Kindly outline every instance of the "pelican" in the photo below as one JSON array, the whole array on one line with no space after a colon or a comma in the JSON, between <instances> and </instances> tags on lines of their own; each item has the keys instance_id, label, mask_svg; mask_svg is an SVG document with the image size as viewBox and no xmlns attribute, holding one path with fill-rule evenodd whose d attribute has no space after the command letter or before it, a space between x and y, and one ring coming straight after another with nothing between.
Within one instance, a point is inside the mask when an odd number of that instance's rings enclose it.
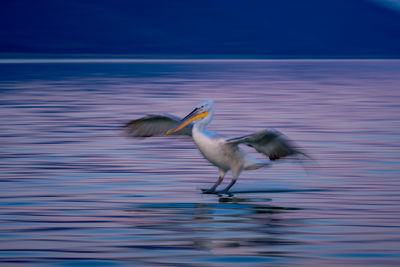
<instances>
[{"instance_id":1,"label":"pelican","mask_svg":"<svg viewBox=\"0 0 400 267\"><path fill-rule=\"evenodd\" d=\"M244 170L254 170L263 167L270 166L272 161L289 156L296 155L303 155L309 157L298 148L288 139L282 134L275 130L264 130L256 133L235 138L225 138L213 132L208 131L206 127L212 120L214 113L213 100L207 100L200 103L183 119L169 114L155 115L149 115L129 122L125 126L129 135L135 137L169 136L178 135L191 137L204 158L214 165L219 169L219 177L213 186L208 189L203 189L203 193L227 193L236 182L240 174ZM247 154L239 145L246 145L252 147L258 152L267 156L270 161L261 161ZM216 190L223 180L229 169L232 173L232 181L221 191L217 192Z\"/></svg>"}]
</instances>

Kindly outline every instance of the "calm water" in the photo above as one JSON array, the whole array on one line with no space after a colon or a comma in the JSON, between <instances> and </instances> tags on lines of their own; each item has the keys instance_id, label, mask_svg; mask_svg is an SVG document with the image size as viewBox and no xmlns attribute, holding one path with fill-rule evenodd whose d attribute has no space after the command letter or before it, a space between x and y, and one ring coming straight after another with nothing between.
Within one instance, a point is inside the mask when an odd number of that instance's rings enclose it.
<instances>
[{"instance_id":1,"label":"calm water","mask_svg":"<svg viewBox=\"0 0 400 267\"><path fill-rule=\"evenodd\" d=\"M249 266L394 265L400 265L400 61L212 61L121 62L7 63L0 63L0 241L0 265L119 266ZM210 187L217 178L218 170L203 159L190 140L169 138L135 139L125 137L120 126L130 120L150 113L169 112L183 117L199 102L206 99L215 99L216 115L209 128L228 136L242 135L266 128L276 128L286 134L318 161L306 172L301 165L289 160L277 163L271 168L244 172L232 190L233 196L202 195L200 189ZM231 179L229 174L224 185Z\"/></svg>"}]
</instances>

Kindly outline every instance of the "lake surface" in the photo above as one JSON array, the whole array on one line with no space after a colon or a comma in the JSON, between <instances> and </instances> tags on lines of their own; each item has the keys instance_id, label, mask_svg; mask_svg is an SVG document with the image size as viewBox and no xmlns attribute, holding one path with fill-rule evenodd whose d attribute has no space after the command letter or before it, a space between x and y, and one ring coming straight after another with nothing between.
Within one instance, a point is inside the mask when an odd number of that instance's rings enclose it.
<instances>
[{"instance_id":1,"label":"lake surface","mask_svg":"<svg viewBox=\"0 0 400 267\"><path fill-rule=\"evenodd\" d=\"M0 62L0 265L9 266L228 266L332 266L337 265L368 266L398 266L400 262L400 61L359 60L335 61L228 61L134 61L20 61L4 60ZM186 115L199 102L206 99L215 99L216 114L209 128L227 136L239 136L267 128L274 128L284 133L311 155L316 161L305 169L294 160L281 161L269 168L243 172L232 190L233 195L204 195L200 189L209 187L217 180L218 170L203 159L189 139L168 137L162 138L136 139L125 136L121 125L146 114L167 112L180 116ZM222 185L230 181L230 173Z\"/></svg>"}]
</instances>

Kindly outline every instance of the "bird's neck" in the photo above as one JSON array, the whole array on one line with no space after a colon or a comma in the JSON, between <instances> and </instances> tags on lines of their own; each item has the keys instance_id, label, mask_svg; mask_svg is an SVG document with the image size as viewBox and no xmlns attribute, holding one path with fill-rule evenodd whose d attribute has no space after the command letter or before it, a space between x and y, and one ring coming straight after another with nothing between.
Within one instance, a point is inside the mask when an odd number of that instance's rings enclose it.
<instances>
[{"instance_id":1,"label":"bird's neck","mask_svg":"<svg viewBox=\"0 0 400 267\"><path fill-rule=\"evenodd\" d=\"M213 115L213 114L211 111L208 116L202 119L197 121L194 125L194 127L197 131L201 132L202 131L206 131L205 129L207 125L211 122Z\"/></svg>"},{"instance_id":2,"label":"bird's neck","mask_svg":"<svg viewBox=\"0 0 400 267\"><path fill-rule=\"evenodd\" d=\"M204 121L200 121L195 124L194 125L193 130L197 131L198 132L202 132L207 130L205 129L208 124L208 121L206 124Z\"/></svg>"},{"instance_id":3,"label":"bird's neck","mask_svg":"<svg viewBox=\"0 0 400 267\"><path fill-rule=\"evenodd\" d=\"M206 117L203 119L196 122L193 127L193 137L194 139L202 137L203 138L212 138L218 136L216 133L211 132L206 129L206 127L212 120L213 116L213 112L209 112L211 113Z\"/></svg>"},{"instance_id":4,"label":"bird's neck","mask_svg":"<svg viewBox=\"0 0 400 267\"><path fill-rule=\"evenodd\" d=\"M209 131L205 128L208 123L196 123L193 128L192 131L192 136L194 141L201 151L202 144L209 142L207 141L214 138L218 136L217 134Z\"/></svg>"}]
</instances>

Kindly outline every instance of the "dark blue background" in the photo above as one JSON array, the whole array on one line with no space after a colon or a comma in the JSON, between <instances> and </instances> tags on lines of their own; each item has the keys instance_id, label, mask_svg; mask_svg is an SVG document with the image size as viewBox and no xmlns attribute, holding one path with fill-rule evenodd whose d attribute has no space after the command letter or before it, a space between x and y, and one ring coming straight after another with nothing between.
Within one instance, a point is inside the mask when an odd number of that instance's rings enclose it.
<instances>
[{"instance_id":1,"label":"dark blue background","mask_svg":"<svg viewBox=\"0 0 400 267\"><path fill-rule=\"evenodd\" d=\"M186 55L263 55L273 57L338 57L342 56L371 57L400 57L400 13L366 0L249 0L245 1L225 0L203 0L199 1L169 0L130 1L118 0L109 1L87 0L41 0L37 1L16 0L3 2L0 9L0 53L84 53L117 54Z\"/></svg>"}]
</instances>

